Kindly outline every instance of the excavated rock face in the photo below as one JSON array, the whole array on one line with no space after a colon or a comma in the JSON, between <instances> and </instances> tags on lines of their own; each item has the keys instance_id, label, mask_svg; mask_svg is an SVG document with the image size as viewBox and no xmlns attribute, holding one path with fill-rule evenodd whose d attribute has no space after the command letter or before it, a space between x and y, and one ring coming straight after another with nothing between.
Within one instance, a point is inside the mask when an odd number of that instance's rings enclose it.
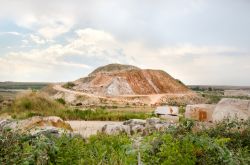
<instances>
[{"instance_id":1,"label":"excavated rock face","mask_svg":"<svg viewBox=\"0 0 250 165\"><path fill-rule=\"evenodd\" d=\"M233 119L237 118L237 119L241 120L241 119L245 120L249 118L250 116L250 100L233 99L229 98L224 98L218 103L212 115L213 120L214 122L219 121L221 121L226 118Z\"/></svg>"},{"instance_id":2,"label":"excavated rock face","mask_svg":"<svg viewBox=\"0 0 250 165\"><path fill-rule=\"evenodd\" d=\"M208 122L212 121L212 115L216 106L217 105L211 104L197 104L193 105L187 105L186 107L185 116L186 118L195 120L200 121L204 121Z\"/></svg>"},{"instance_id":3,"label":"excavated rock face","mask_svg":"<svg viewBox=\"0 0 250 165\"><path fill-rule=\"evenodd\" d=\"M152 94L175 93L185 93L191 91L187 87L172 77L164 71L158 70L141 69L134 66L126 65L115 64L111 64L106 66L99 68L92 72L88 77L80 79L74 82L75 86L72 88L75 90L98 95L109 96L132 95L146 95Z\"/></svg>"}]
</instances>

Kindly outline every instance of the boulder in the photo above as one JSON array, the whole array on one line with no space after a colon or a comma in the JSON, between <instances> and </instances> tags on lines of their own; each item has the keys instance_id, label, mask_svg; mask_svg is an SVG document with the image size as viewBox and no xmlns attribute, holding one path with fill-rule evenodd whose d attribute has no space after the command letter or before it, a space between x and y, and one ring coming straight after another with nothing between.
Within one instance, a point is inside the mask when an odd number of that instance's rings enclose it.
<instances>
[{"instance_id":1,"label":"boulder","mask_svg":"<svg viewBox=\"0 0 250 165\"><path fill-rule=\"evenodd\" d=\"M131 131L133 134L138 133L142 133L144 131L145 127L142 125L135 125L131 127Z\"/></svg>"},{"instance_id":2,"label":"boulder","mask_svg":"<svg viewBox=\"0 0 250 165\"><path fill-rule=\"evenodd\" d=\"M102 131L102 132L107 134L109 135L114 134L118 134L124 131L124 132L128 131L129 127L130 126L125 127L120 125L121 124L107 124L103 126Z\"/></svg>"},{"instance_id":3,"label":"boulder","mask_svg":"<svg viewBox=\"0 0 250 165\"><path fill-rule=\"evenodd\" d=\"M241 120L241 119L245 120L249 118L250 116L250 100L245 100L228 98L224 98L218 103L212 115L213 122L221 121L226 118L233 119L237 118L237 119Z\"/></svg>"},{"instance_id":4,"label":"boulder","mask_svg":"<svg viewBox=\"0 0 250 165\"><path fill-rule=\"evenodd\" d=\"M179 116L173 115L160 115L160 118L164 119L166 122L174 123L178 123L179 121Z\"/></svg>"},{"instance_id":5,"label":"boulder","mask_svg":"<svg viewBox=\"0 0 250 165\"><path fill-rule=\"evenodd\" d=\"M122 132L123 132L129 135L131 134L131 130L130 126L126 125L121 125Z\"/></svg>"},{"instance_id":6,"label":"boulder","mask_svg":"<svg viewBox=\"0 0 250 165\"><path fill-rule=\"evenodd\" d=\"M45 134L47 134L52 133L57 134L68 131L72 131L72 129L70 125L62 120L61 118L55 116L45 117L44 117L37 116L22 120L5 119L0 121L0 127L6 129L10 129L13 131L17 131L21 133L28 133L32 135Z\"/></svg>"},{"instance_id":7,"label":"boulder","mask_svg":"<svg viewBox=\"0 0 250 165\"><path fill-rule=\"evenodd\" d=\"M163 130L167 128L172 124L168 123L164 123L162 124L155 124L154 126L157 131L159 131Z\"/></svg>"},{"instance_id":8,"label":"boulder","mask_svg":"<svg viewBox=\"0 0 250 165\"><path fill-rule=\"evenodd\" d=\"M58 136L64 132L66 131L63 129L58 128L51 126L47 126L49 127L43 127L45 128L40 127L37 129L32 130L30 133L32 136L38 136L42 134L43 135L54 135Z\"/></svg>"},{"instance_id":9,"label":"boulder","mask_svg":"<svg viewBox=\"0 0 250 165\"><path fill-rule=\"evenodd\" d=\"M131 119L126 121L122 124L124 125L128 125L132 126L137 125L145 125L146 124L146 120L138 119Z\"/></svg>"},{"instance_id":10,"label":"boulder","mask_svg":"<svg viewBox=\"0 0 250 165\"><path fill-rule=\"evenodd\" d=\"M203 121L208 122L212 121L212 115L214 110L216 106L217 105L209 104L196 104L194 105L187 105L186 108L185 114L185 118L191 119L199 121Z\"/></svg>"},{"instance_id":11,"label":"boulder","mask_svg":"<svg viewBox=\"0 0 250 165\"><path fill-rule=\"evenodd\" d=\"M146 125L154 125L160 123L161 123L161 122L160 118L158 118L152 117L154 118L150 118L146 119Z\"/></svg>"},{"instance_id":12,"label":"boulder","mask_svg":"<svg viewBox=\"0 0 250 165\"><path fill-rule=\"evenodd\" d=\"M156 108L155 113L157 115L178 115L179 111L179 108L176 106L160 106Z\"/></svg>"}]
</instances>

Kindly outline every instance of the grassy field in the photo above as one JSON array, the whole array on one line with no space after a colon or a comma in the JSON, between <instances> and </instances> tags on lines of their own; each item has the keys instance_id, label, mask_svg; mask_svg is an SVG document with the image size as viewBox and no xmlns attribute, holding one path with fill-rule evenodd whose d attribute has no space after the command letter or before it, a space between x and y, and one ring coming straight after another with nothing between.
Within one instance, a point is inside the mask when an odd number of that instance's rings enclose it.
<instances>
[{"instance_id":1,"label":"grassy field","mask_svg":"<svg viewBox=\"0 0 250 165\"><path fill-rule=\"evenodd\" d=\"M207 99L207 103L210 104L216 104L223 98L228 98L243 99L250 100L250 97L246 96L225 96L224 93L224 88L227 89L230 87L225 88L227 87L222 88L224 87L218 88L220 87L215 88L207 86L203 87L196 86L192 88L192 89L203 97ZM242 87L242 89L247 89L247 87ZM232 89L239 89L235 87L233 88L232 86ZM240 90L240 87L239 88Z\"/></svg>"},{"instance_id":2,"label":"grassy field","mask_svg":"<svg viewBox=\"0 0 250 165\"><path fill-rule=\"evenodd\" d=\"M0 90L0 97L3 97L5 99L14 99L19 92L17 91L12 91Z\"/></svg>"},{"instance_id":3,"label":"grassy field","mask_svg":"<svg viewBox=\"0 0 250 165\"><path fill-rule=\"evenodd\" d=\"M145 119L154 116L152 112L148 109L143 110L143 108L131 110L134 108L129 107L121 109L117 108L112 109L111 107L110 109L103 107L99 107L91 109L90 108L86 109L78 109L66 106L61 99L55 100L50 99L45 95L43 95L37 92L32 92L27 94L20 96L16 98L11 106L4 109L0 111L0 115L4 115L8 114L14 118L22 119L27 118L34 116L58 116L66 120L90 120L113 121L122 121L127 120L132 118Z\"/></svg>"},{"instance_id":4,"label":"grassy field","mask_svg":"<svg viewBox=\"0 0 250 165\"><path fill-rule=\"evenodd\" d=\"M50 83L38 82L0 82L0 89L34 89L38 90L48 85Z\"/></svg>"}]
</instances>

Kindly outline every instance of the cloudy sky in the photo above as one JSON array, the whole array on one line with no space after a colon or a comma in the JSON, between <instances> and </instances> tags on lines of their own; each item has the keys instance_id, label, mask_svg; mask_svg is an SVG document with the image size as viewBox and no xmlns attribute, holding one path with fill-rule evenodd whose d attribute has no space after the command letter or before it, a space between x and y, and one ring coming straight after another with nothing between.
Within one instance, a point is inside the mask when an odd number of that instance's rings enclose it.
<instances>
[{"instance_id":1,"label":"cloudy sky","mask_svg":"<svg viewBox=\"0 0 250 165\"><path fill-rule=\"evenodd\" d=\"M98 66L110 63L119 63L130 64L145 68L162 69L187 84L232 85L250 85L250 0L144 0L0 0L0 81L51 81L56 82L73 80L85 76Z\"/></svg>"}]
</instances>

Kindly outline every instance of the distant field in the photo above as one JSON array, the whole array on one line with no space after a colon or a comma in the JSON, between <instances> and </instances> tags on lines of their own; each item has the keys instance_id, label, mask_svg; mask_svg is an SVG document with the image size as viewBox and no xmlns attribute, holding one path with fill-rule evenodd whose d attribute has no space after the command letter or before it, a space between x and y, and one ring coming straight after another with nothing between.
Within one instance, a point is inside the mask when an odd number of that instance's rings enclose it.
<instances>
[{"instance_id":1,"label":"distant field","mask_svg":"<svg viewBox=\"0 0 250 165\"><path fill-rule=\"evenodd\" d=\"M3 90L10 89L14 89L18 90L21 89L25 90L30 89L34 89L38 90L48 85L50 83L40 82L0 82L0 90L3 89L1 90L5 89Z\"/></svg>"},{"instance_id":2,"label":"distant field","mask_svg":"<svg viewBox=\"0 0 250 165\"><path fill-rule=\"evenodd\" d=\"M4 96L2 97L6 99L11 99L15 97L17 93L18 92L10 91L0 91L0 96Z\"/></svg>"},{"instance_id":3,"label":"distant field","mask_svg":"<svg viewBox=\"0 0 250 165\"><path fill-rule=\"evenodd\" d=\"M212 85L208 86L210 85L188 85L189 88L196 91L209 90L209 89L218 90L250 90L250 86L226 86Z\"/></svg>"}]
</instances>

